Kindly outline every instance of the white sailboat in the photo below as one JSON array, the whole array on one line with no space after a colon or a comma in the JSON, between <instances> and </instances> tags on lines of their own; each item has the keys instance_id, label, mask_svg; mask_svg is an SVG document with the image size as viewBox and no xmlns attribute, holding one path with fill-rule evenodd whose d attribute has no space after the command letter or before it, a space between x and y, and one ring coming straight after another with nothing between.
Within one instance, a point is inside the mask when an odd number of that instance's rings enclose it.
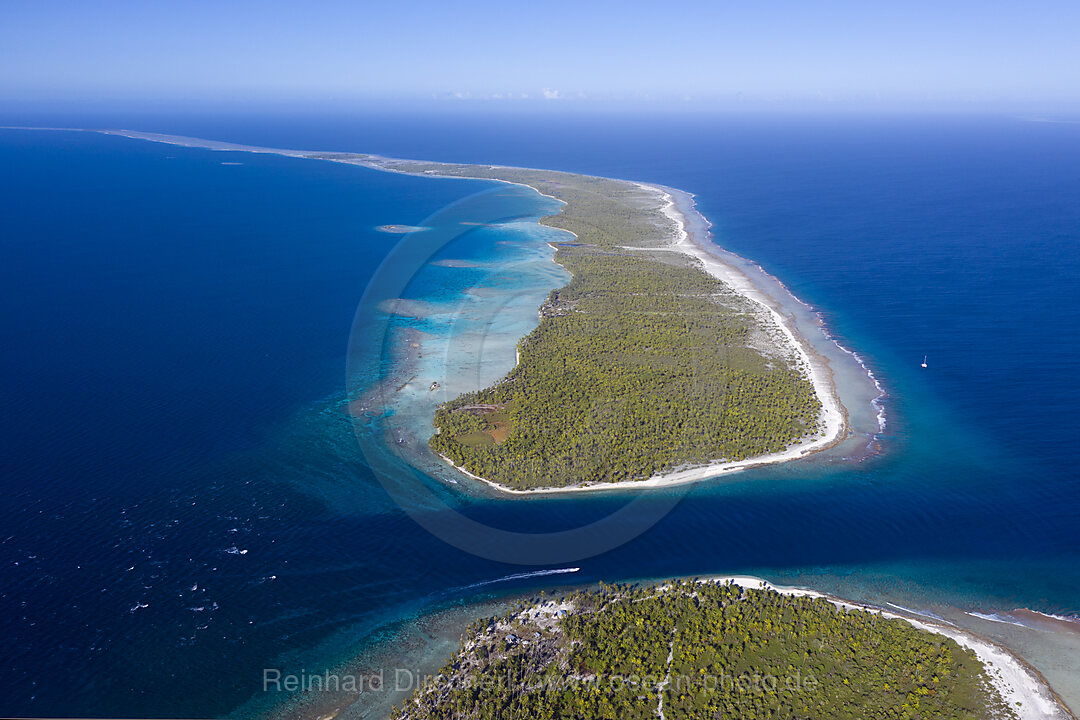
<instances>
[{"instance_id":1,"label":"white sailboat","mask_svg":"<svg viewBox=\"0 0 1080 720\"><path fill-rule=\"evenodd\" d=\"M923 368L927 368L927 356L924 355L924 359L920 366Z\"/></svg>"}]
</instances>

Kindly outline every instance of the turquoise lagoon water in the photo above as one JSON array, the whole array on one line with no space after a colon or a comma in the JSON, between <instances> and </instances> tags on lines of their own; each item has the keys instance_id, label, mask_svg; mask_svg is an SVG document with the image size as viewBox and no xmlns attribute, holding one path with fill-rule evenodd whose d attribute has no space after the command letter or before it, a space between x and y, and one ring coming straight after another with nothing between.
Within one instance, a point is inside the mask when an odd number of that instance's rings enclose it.
<instances>
[{"instance_id":1,"label":"turquoise lagoon water","mask_svg":"<svg viewBox=\"0 0 1080 720\"><path fill-rule=\"evenodd\" d=\"M138 119L138 128L267 146L348 150L427 159L548 167L663 183L693 192L719 243L765 268L823 316L830 334L859 352L885 389L888 422L871 457L821 457L672 491L506 500L461 482L434 465L386 489L371 472L347 411L346 368L366 339L364 289L394 247L449 243L418 262L400 303L389 307L389 361L378 368L384 394L359 398L388 457L416 457L426 431L424 409L456 390L486 384L513 363L513 341L535 323L538 302L566 276L549 258L554 233L529 221L552 210L552 201L504 184L405 177L323 162L182 148L87 134L2 131L5 338L4 531L0 549L0 635L9 664L0 711L20 715L256 715L296 699L261 690L264 667L304 670L427 662L448 650L466 617L498 607L503 597L566 585L715 573L747 573L936 614L1006 642L1040 668L1075 708L1080 652L1072 636L1009 613L1024 607L1068 617L1080 612L1080 493L1073 413L1077 403L1080 128L1007 119L488 118L447 116L424 119ZM596 555L605 538L585 538L574 561L523 567L461 551L418 525L450 514L520 534L582 527L615 513L605 532L644 532ZM48 124L134 126L133 118L65 118ZM376 230L388 223L430 227L408 238ZM341 699L305 698L316 709Z\"/></svg>"}]
</instances>

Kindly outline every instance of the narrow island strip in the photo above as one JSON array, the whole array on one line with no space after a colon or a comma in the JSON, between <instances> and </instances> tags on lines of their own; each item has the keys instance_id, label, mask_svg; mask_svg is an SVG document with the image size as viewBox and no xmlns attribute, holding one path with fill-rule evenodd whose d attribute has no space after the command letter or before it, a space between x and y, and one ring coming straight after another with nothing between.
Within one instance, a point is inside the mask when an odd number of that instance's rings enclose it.
<instances>
[{"instance_id":1,"label":"narrow island strip","mask_svg":"<svg viewBox=\"0 0 1080 720\"><path fill-rule=\"evenodd\" d=\"M507 493L566 492L656 487L693 482L752 467L800 458L834 445L844 437L847 420L827 366L784 314L739 270L710 252L706 240L690 233L685 215L696 212L688 195L656 185L545 170L436 163L366 157L362 164L392 171L430 176L487 179L528 186L563 203L560 213L542 219L541 223L571 233L566 242L553 242L554 261L572 273L571 283L552 292L539 311L539 326L519 343L517 365L497 384L453 399L437 409L430 446L438 455L463 473Z\"/></svg>"},{"instance_id":2,"label":"narrow island strip","mask_svg":"<svg viewBox=\"0 0 1080 720\"><path fill-rule=\"evenodd\" d=\"M106 133L211 150L269 153L344 163L417 176L491 180L526 186L563 203L560 212L539 222L567 232L566 241L552 242L553 260L571 273L571 283L552 292L539 310L539 325L519 343L517 365L495 385L459 396L436 409L430 446L437 455L464 474L508 494L541 493L660 487L693 482L753 467L802 458L837 444L847 435L847 414L837 395L829 365L798 332L793 321L739 269L712 252L706 232L693 232L690 226L707 227L687 193L651 184L547 170L404 160L365 154L274 149L117 129Z\"/></svg>"}]
</instances>

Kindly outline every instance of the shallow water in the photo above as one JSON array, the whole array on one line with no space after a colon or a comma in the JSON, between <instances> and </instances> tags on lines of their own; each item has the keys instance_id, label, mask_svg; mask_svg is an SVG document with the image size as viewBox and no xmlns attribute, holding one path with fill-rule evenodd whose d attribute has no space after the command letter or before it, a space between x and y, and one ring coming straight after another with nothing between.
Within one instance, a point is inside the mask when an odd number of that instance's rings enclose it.
<instances>
[{"instance_id":1,"label":"shallow water","mask_svg":"<svg viewBox=\"0 0 1080 720\"><path fill-rule=\"evenodd\" d=\"M567 284L570 274L552 260L554 249L548 244L573 238L567 233L540 225L539 218L557 212L562 203L539 196L529 188L499 183L481 183L479 191L424 220L429 230L404 238L376 272L376 276L358 310L347 373L350 380L350 396L360 398L362 423L370 420L376 427L363 430L378 433L411 463L453 483L462 478L433 456L426 443L435 430L432 421L437 404L495 383L515 365L517 342L538 325L538 309L551 290ZM374 339L383 350L374 357L367 356ZM382 293L375 289L385 273L387 287ZM376 329L369 321L378 314L380 322Z\"/></svg>"}]
</instances>

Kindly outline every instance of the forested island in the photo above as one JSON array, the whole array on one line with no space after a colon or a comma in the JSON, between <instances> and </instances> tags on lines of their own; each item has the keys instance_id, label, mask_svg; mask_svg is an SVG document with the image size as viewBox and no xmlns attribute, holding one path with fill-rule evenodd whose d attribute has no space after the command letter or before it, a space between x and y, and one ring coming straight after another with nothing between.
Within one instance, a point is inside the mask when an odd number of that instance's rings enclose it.
<instances>
[{"instance_id":1,"label":"forested island","mask_svg":"<svg viewBox=\"0 0 1080 720\"><path fill-rule=\"evenodd\" d=\"M822 597L799 596L730 584L678 581L657 587L602 586L597 591L578 591L559 600L525 606L502 617L480 620L465 632L460 652L392 714L395 720L611 718L630 720L660 717L665 720L730 718L824 720L907 718L982 719L1019 717L999 695L978 656L953 640L878 613L842 607Z\"/></svg>"},{"instance_id":2,"label":"forested island","mask_svg":"<svg viewBox=\"0 0 1080 720\"><path fill-rule=\"evenodd\" d=\"M636 182L547 170L404 160L357 153L331 153L263 148L130 131L105 131L132 137L213 149L271 153L357 165L406 174L495 180L527 186L565 203L559 213L540 219L543 224L570 232L566 241L552 243L555 260L573 275L569 284L552 292L539 310L539 325L518 343L518 364L495 385L459 396L436 409L430 449L460 470L505 491L588 489L661 481L699 479L753 464L788 460L821 449L841 438L846 421L829 379L815 375L805 344L772 310L726 283L687 235L684 218L666 189Z\"/></svg>"},{"instance_id":3,"label":"forested island","mask_svg":"<svg viewBox=\"0 0 1080 720\"><path fill-rule=\"evenodd\" d=\"M426 163L369 158L363 162L388 170L419 174L495 179L527 185L566 203L559 214L543 218L542 223L574 233L575 238L555 244L554 260L572 272L570 284L552 292L540 310L539 326L519 343L518 365L499 383L445 403L436 411L431 449L468 473L512 490L576 487L649 479L674 470L767 455L822 432L821 405L802 360L766 312L706 271L699 260L672 249L683 228L668 196L657 188L626 181L531 169Z\"/></svg>"}]
</instances>

